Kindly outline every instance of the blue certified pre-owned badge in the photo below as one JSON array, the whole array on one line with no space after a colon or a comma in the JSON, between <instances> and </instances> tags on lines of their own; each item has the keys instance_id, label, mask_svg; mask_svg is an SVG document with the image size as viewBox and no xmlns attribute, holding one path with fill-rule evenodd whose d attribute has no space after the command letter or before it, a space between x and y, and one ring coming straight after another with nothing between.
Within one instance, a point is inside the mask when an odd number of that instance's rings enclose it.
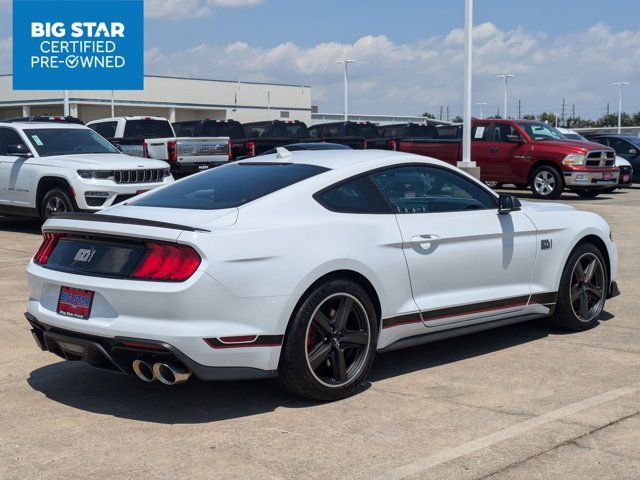
<instances>
[{"instance_id":1,"label":"blue certified pre-owned badge","mask_svg":"<svg viewBox=\"0 0 640 480\"><path fill-rule=\"evenodd\" d=\"M143 0L13 0L13 89L18 90L42 90L63 89L103 90L144 89L143 58Z\"/></svg>"}]
</instances>

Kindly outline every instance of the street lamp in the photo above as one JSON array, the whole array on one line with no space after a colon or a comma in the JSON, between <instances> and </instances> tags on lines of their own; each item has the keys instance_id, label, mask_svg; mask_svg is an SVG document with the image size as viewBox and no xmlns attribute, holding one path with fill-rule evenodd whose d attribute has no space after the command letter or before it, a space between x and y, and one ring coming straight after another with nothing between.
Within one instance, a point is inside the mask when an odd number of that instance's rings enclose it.
<instances>
[{"instance_id":1,"label":"street lamp","mask_svg":"<svg viewBox=\"0 0 640 480\"><path fill-rule=\"evenodd\" d=\"M621 128L622 106L622 88L624 85L628 85L631 83L626 81L621 81L619 82L612 82L612 85L617 86L618 86L618 120L617 133L620 134L621 132Z\"/></svg>"},{"instance_id":2,"label":"street lamp","mask_svg":"<svg viewBox=\"0 0 640 480\"><path fill-rule=\"evenodd\" d=\"M275 92L272 90L268 90L264 92L266 94L267 98L267 103L268 119L270 122L271 118L271 93Z\"/></svg>"},{"instance_id":3,"label":"street lamp","mask_svg":"<svg viewBox=\"0 0 640 480\"><path fill-rule=\"evenodd\" d=\"M488 104L486 103L488 102L476 102L476 105L478 105L480 110L480 119L483 119L483 106Z\"/></svg>"},{"instance_id":4,"label":"street lamp","mask_svg":"<svg viewBox=\"0 0 640 480\"><path fill-rule=\"evenodd\" d=\"M356 60L348 59L336 61L337 64L343 64L344 86L344 121L346 122L348 119L348 75L347 77L348 64L356 62Z\"/></svg>"},{"instance_id":5,"label":"street lamp","mask_svg":"<svg viewBox=\"0 0 640 480\"><path fill-rule=\"evenodd\" d=\"M515 75L506 73L504 74L497 75L497 78L503 78L504 80L504 104L503 113L504 117L502 117L506 119L508 118L507 111L507 89L508 79L514 77L515 77Z\"/></svg>"}]
</instances>

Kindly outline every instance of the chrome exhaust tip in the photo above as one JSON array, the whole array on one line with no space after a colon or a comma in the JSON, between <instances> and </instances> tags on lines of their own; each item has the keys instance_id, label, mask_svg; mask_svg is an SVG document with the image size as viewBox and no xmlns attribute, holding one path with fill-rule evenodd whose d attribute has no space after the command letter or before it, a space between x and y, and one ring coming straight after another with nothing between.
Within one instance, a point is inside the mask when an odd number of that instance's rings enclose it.
<instances>
[{"instance_id":1,"label":"chrome exhaust tip","mask_svg":"<svg viewBox=\"0 0 640 480\"><path fill-rule=\"evenodd\" d=\"M191 372L181 365L174 363L156 363L153 367L153 371L154 377L158 379L161 382L167 385L173 385L185 382L190 378Z\"/></svg>"},{"instance_id":2,"label":"chrome exhaust tip","mask_svg":"<svg viewBox=\"0 0 640 480\"><path fill-rule=\"evenodd\" d=\"M156 380L156 375L155 375L153 366L149 363L139 359L133 360L132 366L133 370L137 377L146 382L152 382Z\"/></svg>"}]
</instances>

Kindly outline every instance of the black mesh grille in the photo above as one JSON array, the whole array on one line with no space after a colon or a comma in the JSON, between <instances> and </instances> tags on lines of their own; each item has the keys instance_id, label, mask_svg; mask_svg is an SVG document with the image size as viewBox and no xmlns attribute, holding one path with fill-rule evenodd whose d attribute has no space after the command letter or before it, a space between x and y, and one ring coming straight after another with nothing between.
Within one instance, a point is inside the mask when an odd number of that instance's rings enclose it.
<instances>
[{"instance_id":1,"label":"black mesh grille","mask_svg":"<svg viewBox=\"0 0 640 480\"><path fill-rule=\"evenodd\" d=\"M137 169L135 170L118 170L113 173L115 173L114 178L116 183L122 184L143 183L150 183L161 182L165 175L165 169Z\"/></svg>"}]
</instances>

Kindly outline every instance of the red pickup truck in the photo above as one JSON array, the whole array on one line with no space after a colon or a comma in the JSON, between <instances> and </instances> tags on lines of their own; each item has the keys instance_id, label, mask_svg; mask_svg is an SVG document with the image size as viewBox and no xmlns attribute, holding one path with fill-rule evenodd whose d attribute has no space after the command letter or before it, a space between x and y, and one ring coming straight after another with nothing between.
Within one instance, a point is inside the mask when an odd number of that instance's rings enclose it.
<instances>
[{"instance_id":1,"label":"red pickup truck","mask_svg":"<svg viewBox=\"0 0 640 480\"><path fill-rule=\"evenodd\" d=\"M482 181L514 184L520 188L530 187L535 197L549 199L559 198L565 187L583 197L593 198L606 189L617 185L619 171L615 164L615 151L600 144L568 140L556 129L544 123L533 121L488 119L474 121L472 125L472 158L480 168ZM432 157L455 165L461 158L461 147L460 132L457 139L405 139L397 142L397 150Z\"/></svg>"}]
</instances>

